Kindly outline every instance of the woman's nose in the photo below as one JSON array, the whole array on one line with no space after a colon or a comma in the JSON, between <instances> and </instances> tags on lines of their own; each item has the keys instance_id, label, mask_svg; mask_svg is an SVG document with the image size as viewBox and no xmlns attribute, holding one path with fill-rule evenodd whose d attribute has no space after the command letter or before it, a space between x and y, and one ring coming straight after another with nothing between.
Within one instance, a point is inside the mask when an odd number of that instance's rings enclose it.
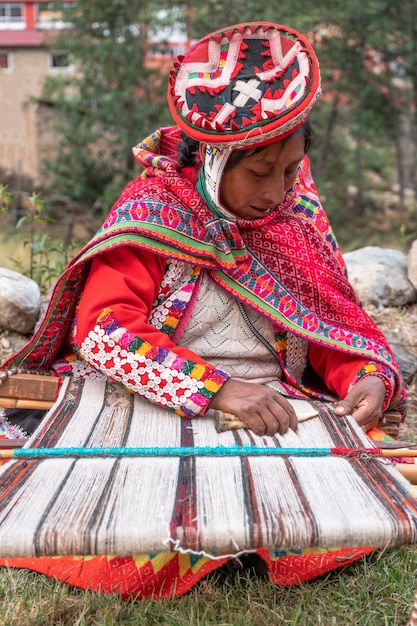
<instances>
[{"instance_id":1,"label":"woman's nose","mask_svg":"<svg viewBox=\"0 0 417 626\"><path fill-rule=\"evenodd\" d=\"M284 181L280 181L278 178L270 181L265 190L265 199L270 206L275 206L281 203L284 199L285 195L288 190L285 185Z\"/></svg>"}]
</instances>

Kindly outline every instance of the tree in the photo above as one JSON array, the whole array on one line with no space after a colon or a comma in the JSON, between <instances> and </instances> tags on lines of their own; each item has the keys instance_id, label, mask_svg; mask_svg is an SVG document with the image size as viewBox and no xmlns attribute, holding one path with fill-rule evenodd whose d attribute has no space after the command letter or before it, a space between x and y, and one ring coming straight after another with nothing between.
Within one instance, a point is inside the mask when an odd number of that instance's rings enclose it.
<instances>
[{"instance_id":1,"label":"tree","mask_svg":"<svg viewBox=\"0 0 417 626\"><path fill-rule=\"evenodd\" d=\"M350 94L352 105L352 120L350 124L350 132L356 143L357 183L360 190L362 186L361 179L366 168L362 166L362 155L367 145L371 145L373 154L377 157L379 145L389 152L389 145L393 150L396 158L400 197L400 205L404 206L404 187L412 184L409 173L413 168L406 153L405 144L409 140L404 131L405 127L415 128L415 105L416 83L410 79L417 60L412 50L415 46L416 1L412 0L395 6L390 0L374 0L363 6L359 3L349 3L342 26L344 33L344 38L356 62L348 64L345 73L348 81L345 85L345 93Z\"/></svg>"},{"instance_id":2,"label":"tree","mask_svg":"<svg viewBox=\"0 0 417 626\"><path fill-rule=\"evenodd\" d=\"M149 66L147 52L155 39L167 37L173 28L184 32L187 40L191 41L228 24L246 21L278 21L302 32L310 39L319 56L323 82L323 95L313 110L312 121L319 139L312 151L313 172L326 198L326 208L332 216L345 214L348 185L354 185L358 193L348 213L350 219L353 209L359 215L369 203L367 192L371 178L386 186L397 179L400 184L400 199L404 201L404 187L415 185L417 82L417 0L408 0L394 5L391 0L349 0L319 0L315 3L299 0L296 4L283 1L278 10L267 0L211 0L198 4L194 0L150 2L139 0L77 0L68 10L67 20L71 27L63 32L54 45L56 50L68 50L77 69L75 76L54 78L48 82L46 93L60 114L58 158L48 166L61 190L72 197L104 202L106 209L132 174L131 145L159 126L171 123L165 99L167 66Z\"/></svg>"},{"instance_id":3,"label":"tree","mask_svg":"<svg viewBox=\"0 0 417 626\"><path fill-rule=\"evenodd\" d=\"M67 26L53 42L53 49L67 51L76 73L50 77L45 84L44 97L54 104L57 113L58 155L45 165L55 187L72 198L105 203L107 209L126 181L132 177L133 160L131 147L159 125L170 123L165 103L166 69L162 66L150 68L146 61L152 33L160 22L166 27L167 14L159 14L152 2L144 3L140 0L78 0L74 3L65 3L61 8Z\"/></svg>"}]
</instances>

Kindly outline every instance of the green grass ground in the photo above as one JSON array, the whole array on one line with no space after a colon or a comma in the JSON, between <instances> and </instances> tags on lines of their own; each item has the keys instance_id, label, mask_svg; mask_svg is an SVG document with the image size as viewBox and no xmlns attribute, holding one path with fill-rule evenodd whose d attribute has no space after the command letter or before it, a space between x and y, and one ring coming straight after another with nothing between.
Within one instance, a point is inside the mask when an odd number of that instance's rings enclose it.
<instances>
[{"instance_id":1,"label":"green grass ground","mask_svg":"<svg viewBox=\"0 0 417 626\"><path fill-rule=\"evenodd\" d=\"M123 601L115 596L105 596L71 588L40 575L22 570L0 570L0 617L2 626L110 626L114 625L133 626L157 625L172 626L263 626L281 625L302 626L406 626L410 617L416 582L417 552L415 548L403 547L372 555L350 566L309 583L287 589L275 587L271 582L251 577L248 573L230 572L226 575L215 574L202 581L188 594L182 597L163 601Z\"/></svg>"}]
</instances>

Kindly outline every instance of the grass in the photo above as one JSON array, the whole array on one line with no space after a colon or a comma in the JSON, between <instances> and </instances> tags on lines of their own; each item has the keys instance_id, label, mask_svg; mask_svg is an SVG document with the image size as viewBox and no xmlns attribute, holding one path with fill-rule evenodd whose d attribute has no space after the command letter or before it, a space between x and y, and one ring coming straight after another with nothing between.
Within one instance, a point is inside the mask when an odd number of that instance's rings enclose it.
<instances>
[{"instance_id":1,"label":"grass","mask_svg":"<svg viewBox=\"0 0 417 626\"><path fill-rule=\"evenodd\" d=\"M11 270L18 271L14 262L13 259L27 266L29 262L29 250L24 245L22 238L19 237L7 236L2 235L0 242L0 266Z\"/></svg>"},{"instance_id":2,"label":"grass","mask_svg":"<svg viewBox=\"0 0 417 626\"><path fill-rule=\"evenodd\" d=\"M23 570L0 570L0 613L2 626L109 626L113 625L134 626L156 625L175 626L270 626L275 624L297 626L335 626L341 624L367 626L405 626L410 618L416 581L417 551L412 547L402 547L373 555L343 569L311 582L290 588L278 588L269 581L250 577L248 573L214 574L202 581L187 595L170 600L158 601L123 601L116 596L102 595L68 587L41 575Z\"/></svg>"}]
</instances>

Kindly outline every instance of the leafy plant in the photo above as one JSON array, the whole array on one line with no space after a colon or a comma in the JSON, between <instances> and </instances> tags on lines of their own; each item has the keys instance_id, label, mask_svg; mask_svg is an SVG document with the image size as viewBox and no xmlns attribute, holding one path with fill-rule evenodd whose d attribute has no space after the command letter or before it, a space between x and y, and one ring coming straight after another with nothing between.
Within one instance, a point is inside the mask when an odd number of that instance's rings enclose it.
<instances>
[{"instance_id":1,"label":"leafy plant","mask_svg":"<svg viewBox=\"0 0 417 626\"><path fill-rule=\"evenodd\" d=\"M35 281L39 286L42 293L46 293L65 268L75 248L75 243L66 244L62 241L55 243L51 235L45 231L45 224L54 223L54 219L47 215L44 202L37 193L32 193L28 198L28 203L24 214L15 225L15 229L23 234L23 246L29 250L28 262L18 258L11 258L16 270ZM0 184L0 212L3 216L8 214L12 203L13 193L8 191L4 186Z\"/></svg>"},{"instance_id":2,"label":"leafy plant","mask_svg":"<svg viewBox=\"0 0 417 626\"><path fill-rule=\"evenodd\" d=\"M6 187L2 184L0 184L0 215L4 216L8 214L10 207L12 199L12 193L8 191Z\"/></svg>"}]
</instances>

